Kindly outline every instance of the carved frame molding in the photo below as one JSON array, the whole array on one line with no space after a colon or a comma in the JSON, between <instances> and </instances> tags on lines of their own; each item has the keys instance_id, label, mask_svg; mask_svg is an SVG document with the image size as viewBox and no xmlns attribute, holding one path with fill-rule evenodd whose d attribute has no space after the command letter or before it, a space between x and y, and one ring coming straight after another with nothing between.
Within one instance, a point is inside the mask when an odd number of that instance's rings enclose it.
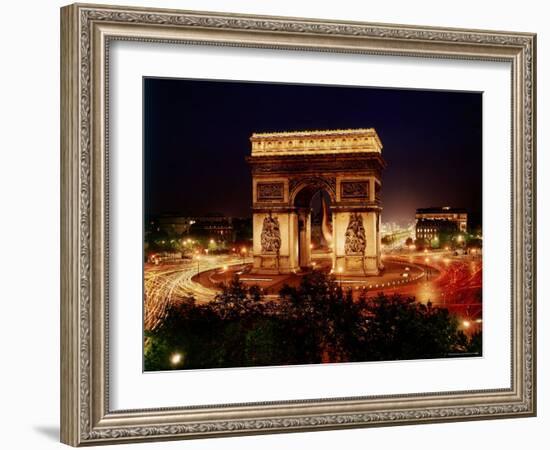
<instances>
[{"instance_id":1,"label":"carved frame molding","mask_svg":"<svg viewBox=\"0 0 550 450\"><path fill-rule=\"evenodd\" d=\"M316 20L78 4L61 8L61 155L61 229L61 303L61 441L74 446L150 440L223 436L288 431L307 431L349 427L405 424L508 417L532 416L536 414L535 292L536 276L535 259L535 68L536 38L535 34ZM109 409L108 370L108 239L108 112L107 108L109 44L113 39L160 42L335 52L506 61L512 64L512 234L512 384L509 389L326 399L150 410L114 411Z\"/></svg>"}]
</instances>

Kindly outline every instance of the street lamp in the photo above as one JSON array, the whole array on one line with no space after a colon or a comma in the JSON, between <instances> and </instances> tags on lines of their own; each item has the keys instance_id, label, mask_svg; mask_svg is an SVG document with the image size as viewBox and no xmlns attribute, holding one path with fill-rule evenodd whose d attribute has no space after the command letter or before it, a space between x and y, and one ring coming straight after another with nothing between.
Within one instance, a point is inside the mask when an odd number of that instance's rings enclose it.
<instances>
[{"instance_id":1,"label":"street lamp","mask_svg":"<svg viewBox=\"0 0 550 450\"><path fill-rule=\"evenodd\" d=\"M430 266L426 266L426 277L428 280L431 274L431 268ZM426 264L430 262L430 260L429 258L425 258L425 262Z\"/></svg>"},{"instance_id":2,"label":"street lamp","mask_svg":"<svg viewBox=\"0 0 550 450\"><path fill-rule=\"evenodd\" d=\"M170 357L170 361L172 365L172 366L176 366L180 364L183 360L183 355L180 353L173 353Z\"/></svg>"},{"instance_id":3,"label":"street lamp","mask_svg":"<svg viewBox=\"0 0 550 450\"><path fill-rule=\"evenodd\" d=\"M197 275L200 281L200 255L198 255L196 256L197 262Z\"/></svg>"},{"instance_id":4,"label":"street lamp","mask_svg":"<svg viewBox=\"0 0 550 450\"><path fill-rule=\"evenodd\" d=\"M241 249L241 253L243 258L243 266L244 268L245 261L246 251L246 247L242 247Z\"/></svg>"}]
</instances>

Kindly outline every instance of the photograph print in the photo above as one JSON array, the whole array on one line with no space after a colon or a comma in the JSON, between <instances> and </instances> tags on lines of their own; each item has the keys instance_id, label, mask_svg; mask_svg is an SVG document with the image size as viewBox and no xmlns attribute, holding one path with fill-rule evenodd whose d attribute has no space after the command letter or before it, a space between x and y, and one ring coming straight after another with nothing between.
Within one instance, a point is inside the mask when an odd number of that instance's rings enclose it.
<instances>
[{"instance_id":1,"label":"photograph print","mask_svg":"<svg viewBox=\"0 0 550 450\"><path fill-rule=\"evenodd\" d=\"M482 207L482 92L472 92L193 79L143 78L144 113L143 322L143 369L149 371L183 370L480 357L482 353L482 262L483 258Z\"/></svg>"}]
</instances>

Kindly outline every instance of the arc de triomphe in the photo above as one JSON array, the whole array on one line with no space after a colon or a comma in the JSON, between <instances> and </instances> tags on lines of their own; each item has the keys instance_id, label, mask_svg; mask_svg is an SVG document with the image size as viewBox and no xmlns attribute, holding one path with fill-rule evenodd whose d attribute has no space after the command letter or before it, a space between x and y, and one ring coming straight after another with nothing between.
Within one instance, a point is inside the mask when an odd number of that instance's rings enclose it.
<instances>
[{"instance_id":1,"label":"arc de triomphe","mask_svg":"<svg viewBox=\"0 0 550 450\"><path fill-rule=\"evenodd\" d=\"M382 267L380 252L381 174L386 165L381 153L382 145L375 129L364 129L255 133L250 138L252 148L251 154L247 159L252 171L253 194L253 273L267 274L290 273L311 266L311 198L320 190L324 190L330 198L332 217L332 266L334 270L345 275L377 275Z\"/></svg>"}]
</instances>

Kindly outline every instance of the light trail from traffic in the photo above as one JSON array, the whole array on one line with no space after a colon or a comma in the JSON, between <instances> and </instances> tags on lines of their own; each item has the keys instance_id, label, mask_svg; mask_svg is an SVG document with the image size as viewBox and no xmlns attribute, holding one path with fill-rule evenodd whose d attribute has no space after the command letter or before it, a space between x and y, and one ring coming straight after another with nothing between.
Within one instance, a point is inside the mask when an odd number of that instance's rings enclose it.
<instances>
[{"instance_id":1,"label":"light trail from traffic","mask_svg":"<svg viewBox=\"0 0 550 450\"><path fill-rule=\"evenodd\" d=\"M196 275L205 271L243 264L243 258L232 256L206 256L202 255L200 260L184 260L180 263L159 265L145 264L144 269L144 329L148 331L156 329L162 322L172 301L187 297L193 297L197 303L205 303L213 300L217 292L193 280ZM246 259L244 263L249 263L251 259Z\"/></svg>"},{"instance_id":2,"label":"light trail from traffic","mask_svg":"<svg viewBox=\"0 0 550 450\"><path fill-rule=\"evenodd\" d=\"M385 257L396 262L419 266L424 273L419 280L404 284L394 285L365 290L368 297L382 292L386 295L400 295L414 297L418 302L425 303L430 302L433 306L445 308L465 320L478 321L482 319L482 258L454 257L448 252L432 252L426 253L414 252L407 255L395 250L387 253ZM184 260L180 263L158 265L146 264L144 270L144 330L154 330L162 323L172 302L182 298L193 297L198 304L212 301L218 292L212 279L197 280L197 276L210 277L213 270L248 265L253 259L236 256L201 255L201 259ZM266 300L277 300L278 294L265 295ZM359 295L359 287L355 285L355 292Z\"/></svg>"}]
</instances>

